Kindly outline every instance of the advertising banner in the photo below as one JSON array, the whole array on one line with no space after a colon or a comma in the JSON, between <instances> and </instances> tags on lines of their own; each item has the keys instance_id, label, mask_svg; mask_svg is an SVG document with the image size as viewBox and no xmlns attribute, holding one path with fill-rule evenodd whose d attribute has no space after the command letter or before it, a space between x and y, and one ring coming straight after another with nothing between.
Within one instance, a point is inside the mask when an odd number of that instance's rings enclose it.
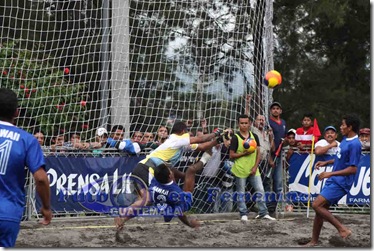
<instances>
[{"instance_id":1,"label":"advertising banner","mask_svg":"<svg viewBox=\"0 0 374 251\"><path fill-rule=\"evenodd\" d=\"M124 190L129 191L128 194L133 195L130 190L134 188L129 185L133 183L130 179L129 175L138 162L146 156L119 157L106 157L102 158L94 157L46 157L46 169L50 182L52 211L63 212L67 211L71 212L84 211L106 212L108 208L122 204L128 204L124 200L129 199L131 203L134 198L127 198L123 196ZM37 203L38 210L41 203ZM122 194L122 196L117 195Z\"/></svg>"},{"instance_id":2,"label":"advertising banner","mask_svg":"<svg viewBox=\"0 0 374 251\"><path fill-rule=\"evenodd\" d=\"M293 154L289 162L289 192L293 192L299 196L290 196L290 200L295 202L295 198L303 202L307 202L309 178L310 174L310 166L311 154ZM358 204L356 205L370 204L370 154L362 154L360 162L355 176L355 180L350 190L348 195L343 197L337 204L345 204L349 205ZM312 200L319 194L326 181L326 179L319 181L317 175L324 171L331 172L333 167L332 165L320 168L320 170L314 169L314 166L317 161L333 158L332 156L318 156L312 155L312 183L310 189Z\"/></svg>"}]
</instances>

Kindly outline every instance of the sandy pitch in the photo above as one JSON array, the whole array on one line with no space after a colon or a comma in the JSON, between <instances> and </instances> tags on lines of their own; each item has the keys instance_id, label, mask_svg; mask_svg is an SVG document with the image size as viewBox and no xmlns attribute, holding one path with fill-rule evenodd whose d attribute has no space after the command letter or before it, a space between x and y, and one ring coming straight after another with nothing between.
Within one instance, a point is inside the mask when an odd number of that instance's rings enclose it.
<instances>
[{"instance_id":1,"label":"sandy pitch","mask_svg":"<svg viewBox=\"0 0 374 251\"><path fill-rule=\"evenodd\" d=\"M238 213L206 215L194 215L203 222L199 229L192 229L182 224L178 219L174 219L169 223L163 223L162 218L138 218L130 220L122 231L117 235L112 218L98 218L90 217L77 219L77 218L54 219L50 226L41 226L34 221L22 222L20 232L16 244L17 248L36 247L146 247L265 247L299 247L310 240L314 214L307 218L305 213L301 214L293 212L285 215L275 222L266 220L254 220L255 214L249 214L249 220L245 223L240 222ZM371 247L371 223L370 215L338 214L339 219L354 233L346 240L340 238L336 229L331 224L324 222L318 247L356 247L367 248Z\"/></svg>"}]
</instances>

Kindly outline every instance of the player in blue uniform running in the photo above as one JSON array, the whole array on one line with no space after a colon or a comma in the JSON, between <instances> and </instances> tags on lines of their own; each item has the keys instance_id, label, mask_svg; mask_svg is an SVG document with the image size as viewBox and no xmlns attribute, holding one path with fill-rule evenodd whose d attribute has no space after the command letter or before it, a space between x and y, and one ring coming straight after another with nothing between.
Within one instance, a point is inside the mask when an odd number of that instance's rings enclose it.
<instances>
[{"instance_id":1,"label":"player in blue uniform running","mask_svg":"<svg viewBox=\"0 0 374 251\"><path fill-rule=\"evenodd\" d=\"M329 208L332 204L336 204L343 196L347 194L352 186L360 159L361 155L361 144L358 137L360 122L359 118L354 115L348 115L343 117L340 129L343 139L338 147L338 151L334 159L326 161L318 161L315 166L318 169L329 164L334 164L332 172L323 172L318 175L318 180L327 179L324 187L313 203L312 206L316 213L313 226L312 238L310 242L305 245L309 247L317 245L319 237L324 221L330 222L338 231L341 237L344 239L351 235L352 232L337 219L332 214L329 210Z\"/></svg>"},{"instance_id":2,"label":"player in blue uniform running","mask_svg":"<svg viewBox=\"0 0 374 251\"><path fill-rule=\"evenodd\" d=\"M18 115L18 101L16 93L8 89L0 88L0 247L14 247L20 228L20 223L25 203L25 192L24 188L25 182L25 165L31 172L35 180L36 188L42 203L41 212L44 218L40 223L45 225L49 224L52 217L52 213L50 207L50 188L48 178L44 168L45 164L43 153L41 148L36 138L32 135L14 125L15 119Z\"/></svg>"}]
</instances>

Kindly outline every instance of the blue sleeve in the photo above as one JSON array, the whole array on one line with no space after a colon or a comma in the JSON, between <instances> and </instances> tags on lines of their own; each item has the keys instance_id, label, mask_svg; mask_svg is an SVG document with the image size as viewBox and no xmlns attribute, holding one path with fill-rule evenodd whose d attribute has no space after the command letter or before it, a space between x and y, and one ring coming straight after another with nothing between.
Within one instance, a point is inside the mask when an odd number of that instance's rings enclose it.
<instances>
[{"instance_id":1,"label":"blue sleeve","mask_svg":"<svg viewBox=\"0 0 374 251\"><path fill-rule=\"evenodd\" d=\"M43 152L37 140L33 136L28 139L28 140L26 144L26 165L30 170L34 174L40 167L45 166L45 162Z\"/></svg>"},{"instance_id":2,"label":"blue sleeve","mask_svg":"<svg viewBox=\"0 0 374 251\"><path fill-rule=\"evenodd\" d=\"M349 158L349 162L348 165L350 166L354 166L358 167L359 161L360 163L361 155L361 145L359 141L358 140L353 142L352 141L352 145Z\"/></svg>"},{"instance_id":3,"label":"blue sleeve","mask_svg":"<svg viewBox=\"0 0 374 251\"><path fill-rule=\"evenodd\" d=\"M140 151L136 151L136 150L133 143L130 139L126 139L128 140L122 140L127 143L126 144L126 145L124 149L122 150L125 152L127 152L131 154L136 154Z\"/></svg>"}]
</instances>

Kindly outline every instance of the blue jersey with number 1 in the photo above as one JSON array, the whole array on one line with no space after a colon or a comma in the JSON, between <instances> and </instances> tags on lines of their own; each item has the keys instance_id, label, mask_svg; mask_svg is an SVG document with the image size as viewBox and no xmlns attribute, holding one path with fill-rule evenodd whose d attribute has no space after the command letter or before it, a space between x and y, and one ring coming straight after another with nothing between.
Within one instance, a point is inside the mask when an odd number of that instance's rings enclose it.
<instances>
[{"instance_id":1,"label":"blue jersey with number 1","mask_svg":"<svg viewBox=\"0 0 374 251\"><path fill-rule=\"evenodd\" d=\"M25 204L25 192L24 188L25 182L25 167L26 165L33 174L41 167L45 165L43 153L41 148L38 142L34 136L19 128L7 122L0 121L0 220L4 220L18 222L20 221L23 213L23 208Z\"/></svg>"}]
</instances>

